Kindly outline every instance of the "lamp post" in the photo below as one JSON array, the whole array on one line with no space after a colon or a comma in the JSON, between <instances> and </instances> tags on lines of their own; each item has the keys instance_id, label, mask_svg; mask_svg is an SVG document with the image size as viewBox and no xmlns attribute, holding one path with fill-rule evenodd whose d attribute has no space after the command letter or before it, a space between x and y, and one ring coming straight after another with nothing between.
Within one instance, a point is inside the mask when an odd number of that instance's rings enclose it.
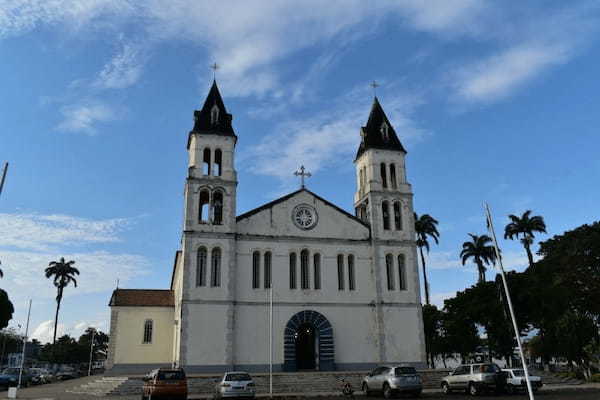
<instances>
[{"instance_id":1,"label":"lamp post","mask_svg":"<svg viewBox=\"0 0 600 400\"><path fill-rule=\"evenodd\" d=\"M92 364L93 356L94 340L96 332L96 330L94 329L92 329L92 334L90 348L89 364L88 371L88 376L92 375L91 374Z\"/></svg>"},{"instance_id":2,"label":"lamp post","mask_svg":"<svg viewBox=\"0 0 600 400\"><path fill-rule=\"evenodd\" d=\"M19 373L19 376L17 388L21 387L22 378L22 374L25 360L25 354L28 334L28 330L29 324L32 301L30 298L29 304L27 320L26 327L25 335L23 339L23 344L21 362Z\"/></svg>"}]
</instances>

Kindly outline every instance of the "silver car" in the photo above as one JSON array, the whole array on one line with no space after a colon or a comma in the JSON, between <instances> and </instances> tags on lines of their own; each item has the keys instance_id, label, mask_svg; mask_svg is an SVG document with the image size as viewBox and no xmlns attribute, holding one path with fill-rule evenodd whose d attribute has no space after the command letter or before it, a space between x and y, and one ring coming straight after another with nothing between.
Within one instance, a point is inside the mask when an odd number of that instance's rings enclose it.
<instances>
[{"instance_id":1,"label":"silver car","mask_svg":"<svg viewBox=\"0 0 600 400\"><path fill-rule=\"evenodd\" d=\"M441 384L442 390L445 394L449 394L453 391L459 390L464 391L472 395L477 395L482 392L493 391L500 392L504 390L506 383L506 373L502 372L500 368L495 363L483 363L477 364L462 365L458 367L447 376L443 378Z\"/></svg>"},{"instance_id":2,"label":"silver car","mask_svg":"<svg viewBox=\"0 0 600 400\"><path fill-rule=\"evenodd\" d=\"M216 397L220 398L231 397L255 397L255 384L251 377L248 373L240 371L230 372L225 373L222 379L216 383L215 391Z\"/></svg>"},{"instance_id":3,"label":"silver car","mask_svg":"<svg viewBox=\"0 0 600 400\"><path fill-rule=\"evenodd\" d=\"M407 393L417 397L422 393L422 384L421 379L414 367L406 366L381 366L376 368L362 379L362 390L368 396L373 392L382 392L387 400L397 393Z\"/></svg>"}]
</instances>

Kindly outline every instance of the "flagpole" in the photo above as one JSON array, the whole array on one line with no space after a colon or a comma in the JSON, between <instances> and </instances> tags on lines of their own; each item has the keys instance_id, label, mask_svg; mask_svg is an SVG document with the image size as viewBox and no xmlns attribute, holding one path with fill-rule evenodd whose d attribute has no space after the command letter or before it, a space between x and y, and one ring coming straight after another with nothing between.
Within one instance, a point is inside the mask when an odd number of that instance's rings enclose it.
<instances>
[{"instance_id":1,"label":"flagpole","mask_svg":"<svg viewBox=\"0 0 600 400\"><path fill-rule=\"evenodd\" d=\"M1 195L2 191L6 177L7 172L9 163L7 162L5 162L3 170L2 176L0 179L0 193Z\"/></svg>"},{"instance_id":2,"label":"flagpole","mask_svg":"<svg viewBox=\"0 0 600 400\"><path fill-rule=\"evenodd\" d=\"M28 334L28 330L29 324L32 301L30 298L29 304L27 320L26 327L25 336L23 340L22 356L19 374L19 376L17 388L21 388L22 375L25 358L25 353L27 341Z\"/></svg>"},{"instance_id":3,"label":"flagpole","mask_svg":"<svg viewBox=\"0 0 600 400\"><path fill-rule=\"evenodd\" d=\"M89 365L88 372L88 376L91 376L92 365L93 355L94 340L96 331L94 328L92 331L92 335L90 347Z\"/></svg>"},{"instance_id":4,"label":"flagpole","mask_svg":"<svg viewBox=\"0 0 600 400\"><path fill-rule=\"evenodd\" d=\"M527 388L530 400L534 400L534 397L531 385L528 369L523 350L520 334L516 320L510 295L500 252L497 242L495 231L493 225L491 214L488 204L484 203L488 228L492 235L496 257L500 268L502 280L514 330L519 352L525 375Z\"/></svg>"}]
</instances>

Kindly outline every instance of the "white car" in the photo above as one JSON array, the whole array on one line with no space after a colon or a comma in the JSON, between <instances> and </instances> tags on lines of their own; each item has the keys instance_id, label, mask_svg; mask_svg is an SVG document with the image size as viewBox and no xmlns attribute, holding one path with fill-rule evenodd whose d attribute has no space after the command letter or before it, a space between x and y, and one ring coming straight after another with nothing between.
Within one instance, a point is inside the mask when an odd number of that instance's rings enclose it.
<instances>
[{"instance_id":1,"label":"white car","mask_svg":"<svg viewBox=\"0 0 600 400\"><path fill-rule=\"evenodd\" d=\"M513 393L519 391L527 391L526 385L525 374L523 369L503 369L502 371L507 372L507 382L506 389L508 393ZM533 392L535 392L543 386L542 378L538 376L529 375L530 380Z\"/></svg>"}]
</instances>

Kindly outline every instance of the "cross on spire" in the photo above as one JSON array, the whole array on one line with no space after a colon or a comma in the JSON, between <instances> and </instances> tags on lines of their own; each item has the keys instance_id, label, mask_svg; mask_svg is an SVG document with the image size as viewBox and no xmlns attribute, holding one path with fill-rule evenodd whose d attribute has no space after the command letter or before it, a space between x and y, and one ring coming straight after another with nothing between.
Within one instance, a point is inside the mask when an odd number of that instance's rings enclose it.
<instances>
[{"instance_id":1,"label":"cross on spire","mask_svg":"<svg viewBox=\"0 0 600 400\"><path fill-rule=\"evenodd\" d=\"M221 68L220 67L216 62L214 63L209 67L213 70L213 81L216 77L216 73L217 69Z\"/></svg>"},{"instance_id":2,"label":"cross on spire","mask_svg":"<svg viewBox=\"0 0 600 400\"><path fill-rule=\"evenodd\" d=\"M376 97L376 88L380 86L376 81L371 81L373 82L369 85L373 88L374 97Z\"/></svg>"},{"instance_id":3,"label":"cross on spire","mask_svg":"<svg viewBox=\"0 0 600 400\"><path fill-rule=\"evenodd\" d=\"M301 188L305 188L305 181L304 183L305 178L311 177L311 173L306 171L305 167L302 164L299 170L294 172L295 177L296 176L300 176L301 180Z\"/></svg>"}]
</instances>

